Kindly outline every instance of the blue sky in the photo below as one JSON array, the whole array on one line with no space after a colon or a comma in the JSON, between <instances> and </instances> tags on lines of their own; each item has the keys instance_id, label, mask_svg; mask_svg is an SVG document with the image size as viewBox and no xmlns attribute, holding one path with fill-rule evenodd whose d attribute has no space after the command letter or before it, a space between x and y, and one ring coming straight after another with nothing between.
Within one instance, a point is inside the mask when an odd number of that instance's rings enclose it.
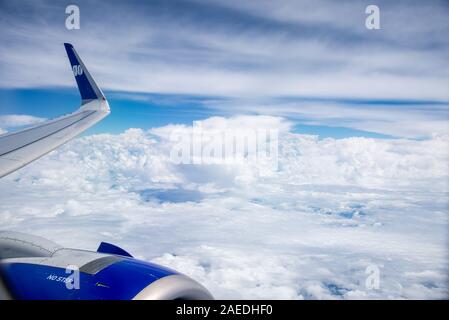
<instances>
[{"instance_id":1,"label":"blue sky","mask_svg":"<svg viewBox=\"0 0 449 320\"><path fill-rule=\"evenodd\" d=\"M130 97L124 92L106 91L112 110L111 115L83 134L86 135L100 133L120 133L131 127L146 129L163 126L169 124L180 124L191 125L193 121L206 119L213 116L233 116L243 114L257 115L262 113L252 110L240 112L211 107L218 103L234 103L233 99L217 97L159 94L140 94L140 98ZM78 107L80 98L77 89L75 87L62 89L0 89L0 99L6 107L1 109L0 115L19 114L48 119L72 112ZM411 100L380 100L370 99L366 100L358 99L326 99L299 97L290 97L282 100L295 102L327 104L336 103L376 110L380 106L390 106L407 111L412 110L431 111L445 116L446 110L446 103L441 101ZM360 136L378 138L393 138L394 135L384 134L366 130L361 130L345 127L343 123L339 126L337 121L330 125L307 124L310 118L292 115L283 115L294 123L293 132L318 135L322 138L329 137L341 138L352 136ZM25 126L12 125L11 130L19 129Z\"/></svg>"},{"instance_id":2,"label":"blue sky","mask_svg":"<svg viewBox=\"0 0 449 320\"><path fill-rule=\"evenodd\" d=\"M283 117L294 124L295 131L327 137L347 137L351 136L424 138L437 134L447 134L449 95L449 63L447 59L449 44L446 34L449 24L447 20L448 6L445 1L415 2L377 2L381 15L381 30L366 30L365 23L365 2L295 1L250 1L243 4L238 1L197 1L77 1L81 14L81 30L65 29L65 2L41 1L1 2L0 39L5 45L0 48L0 102L0 115L29 115L41 118L51 118L76 109L79 99L62 43L72 42L89 69L108 96L113 112L107 119L86 133L119 133L131 127L148 128L173 123L187 124L213 116L227 116L265 114ZM17 124L0 119L0 129L9 131L17 129Z\"/></svg>"}]
</instances>

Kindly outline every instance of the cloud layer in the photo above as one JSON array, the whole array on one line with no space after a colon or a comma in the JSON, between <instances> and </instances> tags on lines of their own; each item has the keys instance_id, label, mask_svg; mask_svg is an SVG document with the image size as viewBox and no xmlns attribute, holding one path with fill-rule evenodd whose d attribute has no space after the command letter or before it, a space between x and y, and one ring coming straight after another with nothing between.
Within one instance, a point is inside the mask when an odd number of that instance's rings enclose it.
<instances>
[{"instance_id":1,"label":"cloud layer","mask_svg":"<svg viewBox=\"0 0 449 320\"><path fill-rule=\"evenodd\" d=\"M179 95L202 97L202 106L223 117L239 114L280 116L300 125L344 128L394 137L423 138L448 134L449 105L448 22L447 16L449 7L445 1L377 1L381 15L381 30L366 30L365 25L365 3L296 0L268 1L181 1L77 1L81 11L81 29L68 31L65 27L65 3L41 1L0 2L0 40L4 45L0 49L1 89L22 88L74 87L75 83L62 46L62 42L72 42L100 85L108 94L146 100L151 93L179 100ZM7 130L0 122L0 132Z\"/></svg>"},{"instance_id":2,"label":"cloud layer","mask_svg":"<svg viewBox=\"0 0 449 320\"><path fill-rule=\"evenodd\" d=\"M67 246L95 249L100 241L108 241L119 245L139 257L172 267L198 280L211 290L216 298L335 299L382 298L448 298L447 210L448 152L448 136L440 136L418 141L405 139L383 140L366 138L326 139L293 133L289 123L280 117L254 117L210 118L200 123L205 130L212 130L245 126L250 128L269 127L279 129L279 169L249 162L229 165L175 165L170 160L169 154L173 143L167 138L172 129L191 130L187 125L167 126L150 130L130 129L119 135L95 135L74 140L56 151L0 181L0 220L2 228L38 234ZM376 290L366 288L367 270L371 265L380 271L380 287Z\"/></svg>"},{"instance_id":3,"label":"cloud layer","mask_svg":"<svg viewBox=\"0 0 449 320\"><path fill-rule=\"evenodd\" d=\"M65 30L65 4L46 1L1 2L0 39L5 45L0 49L0 65L2 70L1 87L69 86L73 84L61 44L70 40L77 47L95 76L106 89L139 92L177 93L228 96L272 97L285 96L369 97L448 100L448 42L446 34L448 6L444 1L414 2L401 2L377 1L381 11L381 30L366 30L365 25L365 5L361 3L336 3L332 1L248 1L216 1L154 1L147 3L136 1L121 2L117 1L79 1L81 16L81 29L73 31Z\"/></svg>"},{"instance_id":4,"label":"cloud layer","mask_svg":"<svg viewBox=\"0 0 449 320\"><path fill-rule=\"evenodd\" d=\"M238 114L244 112L251 114L259 114L277 116L281 116L299 125L297 130L301 133L301 126L309 126L344 127L369 132L373 132L393 137L419 138L430 137L434 135L449 135L449 111L448 104L444 103L427 102L385 101L348 100L333 101L318 99L285 99L229 99L205 102L205 107L226 115Z\"/></svg>"}]
</instances>

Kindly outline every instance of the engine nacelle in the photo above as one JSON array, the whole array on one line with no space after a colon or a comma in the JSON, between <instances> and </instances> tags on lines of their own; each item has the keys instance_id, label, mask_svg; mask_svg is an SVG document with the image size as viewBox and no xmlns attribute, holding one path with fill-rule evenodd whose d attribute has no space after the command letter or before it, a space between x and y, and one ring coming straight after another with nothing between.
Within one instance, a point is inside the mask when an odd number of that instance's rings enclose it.
<instances>
[{"instance_id":1,"label":"engine nacelle","mask_svg":"<svg viewBox=\"0 0 449 320\"><path fill-rule=\"evenodd\" d=\"M63 300L68 299L99 300L127 300L131 299L142 300L164 299L205 300L213 298L207 289L194 280L171 269L151 263L136 259L124 250L111 244L102 242L97 251L90 251L64 248L55 243L42 238L21 233L11 232L0 232L0 268L2 277L11 297L15 299Z\"/></svg>"}]
</instances>

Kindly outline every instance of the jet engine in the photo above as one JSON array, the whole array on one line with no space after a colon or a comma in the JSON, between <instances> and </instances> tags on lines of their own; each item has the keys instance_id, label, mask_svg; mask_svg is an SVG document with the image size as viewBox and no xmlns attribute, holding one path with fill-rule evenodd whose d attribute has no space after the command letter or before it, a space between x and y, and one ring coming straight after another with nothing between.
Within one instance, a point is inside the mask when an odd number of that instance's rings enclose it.
<instances>
[{"instance_id":1,"label":"jet engine","mask_svg":"<svg viewBox=\"0 0 449 320\"><path fill-rule=\"evenodd\" d=\"M4 285L9 292L5 295L15 299L36 300L64 300L68 299L97 300L153 300L157 299L170 300L174 299L193 300L207 300L213 298L207 289L192 279L171 269L152 263L136 259L124 250L110 243L102 242L96 251L90 251L65 248L53 242L40 237L14 232L0 232L0 270Z\"/></svg>"}]
</instances>

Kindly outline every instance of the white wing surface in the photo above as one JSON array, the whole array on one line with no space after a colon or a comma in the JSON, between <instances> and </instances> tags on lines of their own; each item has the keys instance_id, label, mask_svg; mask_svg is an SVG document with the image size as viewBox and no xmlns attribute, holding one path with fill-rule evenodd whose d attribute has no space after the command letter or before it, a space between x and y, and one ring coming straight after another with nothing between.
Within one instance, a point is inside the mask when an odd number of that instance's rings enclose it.
<instances>
[{"instance_id":1,"label":"white wing surface","mask_svg":"<svg viewBox=\"0 0 449 320\"><path fill-rule=\"evenodd\" d=\"M111 112L108 103L101 90L97 85L91 76L71 44L64 43L81 96L82 100L81 107L73 113L60 117L56 119L44 122L36 126L20 131L0 135L0 178L18 169L51 151L87 129L105 117Z\"/></svg>"}]
</instances>

